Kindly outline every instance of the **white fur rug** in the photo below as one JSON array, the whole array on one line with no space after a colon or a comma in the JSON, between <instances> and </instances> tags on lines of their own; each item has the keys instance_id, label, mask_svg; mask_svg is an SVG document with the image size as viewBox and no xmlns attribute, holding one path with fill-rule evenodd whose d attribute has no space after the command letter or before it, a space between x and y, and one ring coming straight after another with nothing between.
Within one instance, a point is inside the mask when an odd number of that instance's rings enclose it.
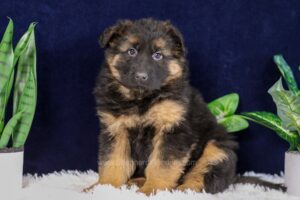
<instances>
[{"instance_id":1,"label":"white fur rug","mask_svg":"<svg viewBox=\"0 0 300 200\"><path fill-rule=\"evenodd\" d=\"M184 193L176 191L172 192L159 192L157 195L149 197L135 192L136 188L128 189L125 186L121 189L117 189L110 186L97 186L92 193L82 193L81 190L85 187L93 183L97 180L97 174L92 171L85 172L71 171L64 171L57 173L53 173L41 176L31 175L24 176L24 189L19 193L9 197L4 197L0 195L0 200L112 200L116 199L125 200L139 200L143 199L156 200L168 199L181 200L236 200L234 199L243 200L299 200L300 198L289 196L286 194L279 191L269 190L265 190L260 187L256 187L252 185L236 185L235 187L231 187L222 193L214 195L203 193L196 193L190 192ZM247 173L247 175L264 177L264 179L278 183L283 181L282 176L275 176L251 173Z\"/></svg>"}]
</instances>

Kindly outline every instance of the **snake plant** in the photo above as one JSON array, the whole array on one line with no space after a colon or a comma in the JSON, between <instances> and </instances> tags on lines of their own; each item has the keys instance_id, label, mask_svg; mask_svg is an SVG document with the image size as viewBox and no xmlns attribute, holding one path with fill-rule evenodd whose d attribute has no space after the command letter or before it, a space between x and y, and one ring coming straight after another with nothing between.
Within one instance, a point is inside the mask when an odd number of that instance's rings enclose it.
<instances>
[{"instance_id":1,"label":"snake plant","mask_svg":"<svg viewBox=\"0 0 300 200\"><path fill-rule=\"evenodd\" d=\"M15 148L21 147L24 145L31 127L36 108L37 96L36 57L35 33L34 30L37 23L31 23L27 31L21 38L13 50L13 34L14 26L13 21L9 18L9 22L0 44L0 149L6 148L11 146ZM13 109L11 118L7 120L7 114L6 110L12 91L13 88Z\"/></svg>"},{"instance_id":2,"label":"snake plant","mask_svg":"<svg viewBox=\"0 0 300 200\"><path fill-rule=\"evenodd\" d=\"M239 102L239 95L235 93L231 93L217 99L213 101L208 104L208 107L213 115L217 118L218 123L225 127L228 133L229 132L237 132L247 128L248 126L248 122L243 118L239 115L234 114L238 106Z\"/></svg>"},{"instance_id":3,"label":"snake plant","mask_svg":"<svg viewBox=\"0 0 300 200\"><path fill-rule=\"evenodd\" d=\"M286 83L288 87L288 90L285 89L282 84L282 78L279 79L268 91L276 105L277 109L277 115L269 112L246 112L241 114L247 119L253 121L266 127L271 129L277 133L279 137L280 137L288 142L290 146L289 151L298 150L300 153L300 91L293 73L290 67L281 55L275 55L274 60Z\"/></svg>"}]
</instances>

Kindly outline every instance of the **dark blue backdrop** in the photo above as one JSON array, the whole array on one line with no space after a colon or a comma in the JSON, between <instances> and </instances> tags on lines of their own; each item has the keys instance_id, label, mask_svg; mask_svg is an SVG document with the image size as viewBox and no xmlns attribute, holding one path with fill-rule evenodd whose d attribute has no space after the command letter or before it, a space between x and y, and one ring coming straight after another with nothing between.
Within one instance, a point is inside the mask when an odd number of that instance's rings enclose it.
<instances>
[{"instance_id":1,"label":"dark blue backdrop","mask_svg":"<svg viewBox=\"0 0 300 200\"><path fill-rule=\"evenodd\" d=\"M118 0L46 0L0 0L0 30L2 34L7 23L6 15L12 17L15 23L15 39L19 38L31 21L39 21L36 32L38 51L38 74L39 92L37 112L32 130L26 145L25 164L25 172L35 172L42 173L65 169L75 169L84 170L97 168L97 138L99 130L98 121L95 115L94 104L92 93L96 75L103 59L103 51L99 48L97 39L104 28L113 24L117 19L124 18L135 19L145 17L152 17L160 19L170 19L183 33L189 53L188 57L191 69L191 83L201 91L208 102L215 98L230 92L236 92L240 94L241 100L239 111L267 110L275 112L275 107L270 97L267 93L267 89L279 78L279 74L272 60L273 54L282 53L290 64L300 81L300 72L296 72L296 67L300 62L300 0L217 0L213 1L205 0L175 0L171 1L159 0L144 1ZM287 148L286 143L278 138L273 132L252 123L249 129L238 134L238 139L240 143L238 168L240 172L251 170L259 172L277 173L283 169L284 152Z\"/></svg>"}]
</instances>

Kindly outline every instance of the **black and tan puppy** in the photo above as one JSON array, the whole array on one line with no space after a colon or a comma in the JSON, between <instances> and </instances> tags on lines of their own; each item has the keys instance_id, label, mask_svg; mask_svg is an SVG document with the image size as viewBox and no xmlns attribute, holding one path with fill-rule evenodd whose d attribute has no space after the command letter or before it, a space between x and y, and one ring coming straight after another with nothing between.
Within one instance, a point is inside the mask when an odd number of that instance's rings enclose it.
<instances>
[{"instance_id":1,"label":"black and tan puppy","mask_svg":"<svg viewBox=\"0 0 300 200\"><path fill-rule=\"evenodd\" d=\"M139 191L148 194L158 190L173 189L203 191L214 193L222 191L235 181L236 156L234 152L237 145L217 122L208 109L199 92L189 85L188 76L188 65L186 59L186 52L182 37L179 31L167 21L158 21L151 19L143 19L135 21L124 20L107 29L100 38L101 45L106 48L105 55L105 61L98 79L95 91L97 110L101 124L99 159L99 180L97 184L110 184L116 187L126 184L138 183L140 187Z\"/></svg>"},{"instance_id":2,"label":"black and tan puppy","mask_svg":"<svg viewBox=\"0 0 300 200\"><path fill-rule=\"evenodd\" d=\"M167 21L158 21L150 19L143 19L135 21L121 21L114 26L107 29L100 38L101 45L106 48L105 55L105 61L98 79L95 91L97 106L97 112L100 118L101 126L99 160L99 184L111 184L116 187L137 181L142 185L139 191L147 194L160 190L169 189L192 190L199 191L204 190L213 193L222 191L233 183L235 175L236 157L234 150L237 145L230 138L222 126L218 125L214 116L210 113L199 92L189 85L188 76L188 67L186 59L186 52L182 37L179 31Z\"/></svg>"}]
</instances>

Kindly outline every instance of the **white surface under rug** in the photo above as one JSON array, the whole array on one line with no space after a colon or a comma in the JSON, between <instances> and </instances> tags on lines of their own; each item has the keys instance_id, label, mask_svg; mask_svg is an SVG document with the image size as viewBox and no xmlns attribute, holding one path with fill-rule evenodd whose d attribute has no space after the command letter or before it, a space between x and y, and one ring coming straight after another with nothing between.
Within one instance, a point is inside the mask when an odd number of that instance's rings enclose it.
<instances>
[{"instance_id":1,"label":"white surface under rug","mask_svg":"<svg viewBox=\"0 0 300 200\"><path fill-rule=\"evenodd\" d=\"M251 185L236 185L235 187L231 187L222 193L214 195L203 193L197 193L189 192L185 193L179 192L159 192L157 195L149 197L135 192L136 188L128 189L125 186L121 189L117 189L107 185L103 186L97 186L92 193L82 193L81 190L85 187L93 183L97 180L97 174L92 171L85 172L71 171L63 171L58 173L53 173L39 177L30 175L25 176L24 183L24 187L21 193L8 197L0 198L2 200L116 200L139 200L143 199L160 200L176 199L181 200L236 200L234 199L243 200L300 200L300 198L289 196L286 194L279 191L271 190L264 190L263 188ZM283 178L280 176L275 176L260 174L248 173L247 175L259 176L267 180L278 183L283 182Z\"/></svg>"}]
</instances>

